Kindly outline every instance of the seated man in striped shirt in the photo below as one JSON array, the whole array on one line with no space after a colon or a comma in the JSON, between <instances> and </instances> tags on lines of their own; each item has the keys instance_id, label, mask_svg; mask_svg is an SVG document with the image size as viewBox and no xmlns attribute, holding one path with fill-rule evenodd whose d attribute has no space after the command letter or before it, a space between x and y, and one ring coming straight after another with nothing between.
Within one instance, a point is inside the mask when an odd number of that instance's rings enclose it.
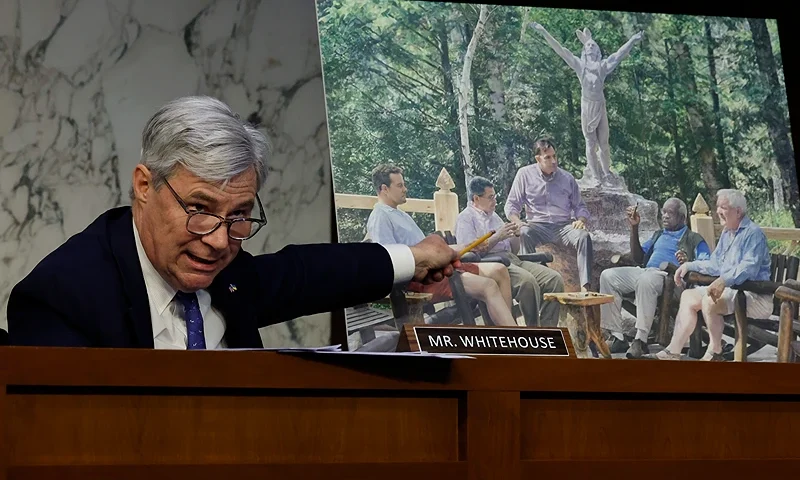
<instances>
[{"instance_id":1,"label":"seated man in striped shirt","mask_svg":"<svg viewBox=\"0 0 800 480\"><path fill-rule=\"evenodd\" d=\"M527 326L554 326L558 325L559 307L558 302L543 302L543 293L564 292L564 281L560 273L541 264L522 260L515 254L519 252L520 242L518 224L504 222L496 212L496 195L493 184L487 179L482 177L475 177L469 184L468 192L470 196L470 202L457 218L455 236L460 243L469 243L493 230L497 233L472 251L484 257L489 254L500 254L509 258L511 264L508 268L511 280L512 294L519 303Z\"/></svg>"}]
</instances>

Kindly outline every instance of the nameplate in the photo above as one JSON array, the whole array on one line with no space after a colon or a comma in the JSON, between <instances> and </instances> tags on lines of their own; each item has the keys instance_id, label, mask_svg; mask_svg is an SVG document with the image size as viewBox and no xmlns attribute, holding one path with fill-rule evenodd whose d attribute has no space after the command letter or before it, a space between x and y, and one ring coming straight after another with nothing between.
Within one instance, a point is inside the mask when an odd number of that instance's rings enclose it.
<instances>
[{"instance_id":1,"label":"nameplate","mask_svg":"<svg viewBox=\"0 0 800 480\"><path fill-rule=\"evenodd\" d=\"M398 351L418 351L430 353L450 353L472 355L546 356L567 357L574 356L568 331L561 328L529 327L463 326L405 325L401 340L398 344Z\"/></svg>"}]
</instances>

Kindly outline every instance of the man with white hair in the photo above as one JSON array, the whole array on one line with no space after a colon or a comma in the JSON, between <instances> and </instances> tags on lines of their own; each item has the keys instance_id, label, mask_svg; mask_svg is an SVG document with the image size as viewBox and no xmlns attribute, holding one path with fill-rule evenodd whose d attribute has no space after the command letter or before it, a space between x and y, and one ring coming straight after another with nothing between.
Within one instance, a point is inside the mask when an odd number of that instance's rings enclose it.
<instances>
[{"instance_id":1,"label":"man with white hair","mask_svg":"<svg viewBox=\"0 0 800 480\"><path fill-rule=\"evenodd\" d=\"M252 255L242 249L242 242L252 237L268 222L258 194L267 178L269 151L266 137L219 100L208 97L184 97L165 104L146 123L142 137L142 156L132 175L131 205L110 209L40 262L12 291L7 311L11 345L82 347L178 349L263 348L259 328L306 315L338 309L383 298L391 292L393 286L413 280L425 284L441 281L460 266L456 252L437 236L423 238L411 245L345 244L291 245L274 254Z\"/></svg>"},{"instance_id":2,"label":"man with white hair","mask_svg":"<svg viewBox=\"0 0 800 480\"><path fill-rule=\"evenodd\" d=\"M710 338L707 350L702 360L711 361L723 361L722 350L723 316L733 313L737 290L730 288L746 281L769 281L771 260L766 237L762 229L747 216L747 204L744 195L739 190L725 189L717 193L717 213L723 228L719 241L710 259L685 263L678 268L674 277L675 284L681 286L684 277L689 271L719 277L707 287L698 287L686 290L682 294L674 331L670 344L655 356L660 360L680 360L682 349L695 329L698 311L702 311ZM760 319L769 317L773 309L772 295L745 292L747 317Z\"/></svg>"},{"instance_id":3,"label":"man with white hair","mask_svg":"<svg viewBox=\"0 0 800 480\"><path fill-rule=\"evenodd\" d=\"M686 204L678 198L670 198L662 205L662 229L657 230L644 244L640 245L639 234L640 217L635 206L628 207L627 212L628 220L631 226L630 239L631 256L638 266L627 266L605 269L600 276L600 293L615 295L614 302L601 305L601 326L610 332L612 338L609 347L612 353L626 353L626 358L640 358L648 352L647 341L654 319L658 296L662 294L666 272L659 268L663 262L682 264L688 261L709 259L710 249L701 235L688 229L686 224L687 214ZM636 333L634 339L629 346L625 339L622 318L622 296L635 292L636 316Z\"/></svg>"}]
</instances>

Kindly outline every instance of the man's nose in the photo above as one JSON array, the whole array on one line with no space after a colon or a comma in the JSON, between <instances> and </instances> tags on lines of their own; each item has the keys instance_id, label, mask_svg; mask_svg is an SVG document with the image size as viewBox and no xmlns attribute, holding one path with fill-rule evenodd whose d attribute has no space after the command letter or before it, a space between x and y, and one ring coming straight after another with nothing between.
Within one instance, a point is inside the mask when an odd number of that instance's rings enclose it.
<instances>
[{"instance_id":1,"label":"man's nose","mask_svg":"<svg viewBox=\"0 0 800 480\"><path fill-rule=\"evenodd\" d=\"M202 241L216 250L223 250L228 248L230 239L228 235L228 230L227 225L223 223L213 232L204 236Z\"/></svg>"}]
</instances>

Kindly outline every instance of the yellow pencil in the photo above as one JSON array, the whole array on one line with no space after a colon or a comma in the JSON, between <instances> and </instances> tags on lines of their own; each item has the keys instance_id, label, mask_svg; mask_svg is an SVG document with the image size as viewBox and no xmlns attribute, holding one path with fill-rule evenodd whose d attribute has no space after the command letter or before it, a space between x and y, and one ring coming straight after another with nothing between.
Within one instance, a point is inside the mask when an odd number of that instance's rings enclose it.
<instances>
[{"instance_id":1,"label":"yellow pencil","mask_svg":"<svg viewBox=\"0 0 800 480\"><path fill-rule=\"evenodd\" d=\"M459 257L464 255L488 239L494 234L497 233L493 230L488 232L488 233L477 239L470 244L459 253Z\"/></svg>"}]
</instances>

